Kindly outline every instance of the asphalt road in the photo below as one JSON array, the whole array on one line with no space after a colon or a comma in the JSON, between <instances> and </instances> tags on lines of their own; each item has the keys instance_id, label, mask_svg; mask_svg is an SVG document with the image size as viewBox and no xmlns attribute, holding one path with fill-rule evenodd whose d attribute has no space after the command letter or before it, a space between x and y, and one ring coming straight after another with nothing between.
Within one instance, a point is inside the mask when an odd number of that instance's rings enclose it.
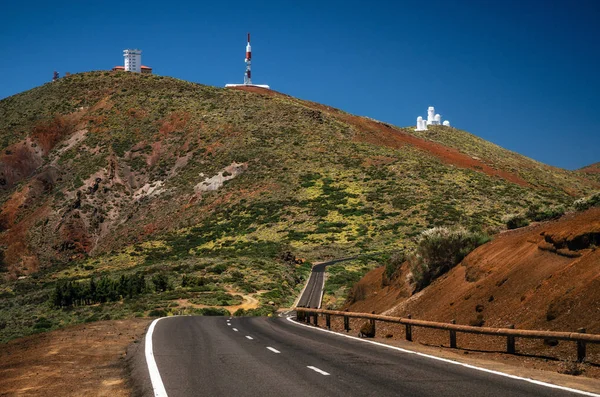
<instances>
[{"instance_id":1,"label":"asphalt road","mask_svg":"<svg viewBox=\"0 0 600 397\"><path fill-rule=\"evenodd\" d=\"M320 308L321 304L324 284L324 274L326 266L338 262L327 262L313 266L312 271L305 289L298 302L297 307Z\"/></svg>"},{"instance_id":2,"label":"asphalt road","mask_svg":"<svg viewBox=\"0 0 600 397\"><path fill-rule=\"evenodd\" d=\"M286 318L249 317L245 318L209 317L173 317L157 321L152 339L155 360L167 394L171 397L196 396L404 396L488 396L492 397L523 396L539 397L550 396L576 396L571 392L550 388L465 367L413 354L405 353L317 330L293 323Z\"/></svg>"},{"instance_id":3,"label":"asphalt road","mask_svg":"<svg viewBox=\"0 0 600 397\"><path fill-rule=\"evenodd\" d=\"M324 273L326 267L338 263L353 260L361 256L366 257L378 254L378 253L372 253L370 254L358 255L336 259L314 265L306 287L297 304L296 307L317 308L321 307L324 283Z\"/></svg>"}]
</instances>

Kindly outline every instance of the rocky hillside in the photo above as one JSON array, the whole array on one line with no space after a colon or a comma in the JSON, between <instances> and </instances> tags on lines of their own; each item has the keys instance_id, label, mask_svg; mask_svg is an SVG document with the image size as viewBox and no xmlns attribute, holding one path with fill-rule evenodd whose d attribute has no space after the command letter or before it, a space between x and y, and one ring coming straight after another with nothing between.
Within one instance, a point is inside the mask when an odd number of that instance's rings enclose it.
<instances>
[{"instance_id":1,"label":"rocky hillside","mask_svg":"<svg viewBox=\"0 0 600 397\"><path fill-rule=\"evenodd\" d=\"M74 75L0 101L1 243L4 247L4 266L11 277L31 273L54 264L95 256L150 242L141 249L141 255L156 255L170 259L202 254L227 254L251 251L272 253L287 243L304 256L318 257L329 252L371 250L397 243L432 225L462 222L473 226L496 225L502 215L533 203L564 203L589 192L594 185L573 173L540 164L461 131L440 127L417 135L409 129L403 129L269 91L246 92L213 88L164 77L124 73L97 72Z\"/></svg>"},{"instance_id":2,"label":"rocky hillside","mask_svg":"<svg viewBox=\"0 0 600 397\"><path fill-rule=\"evenodd\" d=\"M598 189L598 182L584 178L582 174L546 166L454 128L435 127L423 134L271 91L259 89L220 89L160 76L118 72L94 72L73 75L0 101L0 246L2 250L0 297L13 298L23 317L11 314L4 328L16 321L31 331L36 325L26 319L26 313L46 301L57 280L82 282L101 275L119 277L142 271L149 276L163 272L172 288L185 290L187 295L161 295L160 304L150 298L143 304L116 307L110 316L144 315L154 309L166 310L175 298L180 306L195 298L195 308L217 305L235 307L243 299L235 293L258 294L260 304L288 304L309 268L302 262L413 245L412 237L430 226L460 224L476 229L497 228L505 214L517 212L534 204L545 206L567 204ZM57 310L50 319L53 327L76 320ZM78 317L101 318L98 313L82 309ZM210 290L215 296L200 300L197 289ZM155 289L162 291L159 277Z\"/></svg>"},{"instance_id":3,"label":"rocky hillside","mask_svg":"<svg viewBox=\"0 0 600 397\"><path fill-rule=\"evenodd\" d=\"M592 333L600 333L600 276L598 272L598 264L600 260L600 208L596 207L586 211L565 215L561 219L501 233L490 242L476 249L457 266L415 295L407 276L409 272L408 263L403 264L390 282L384 282L384 268L379 268L366 275L358 284L361 299L351 303L350 309L356 311L375 311L393 315L405 316L410 313L415 318L446 322L454 319L461 324L482 325L494 327L505 327L512 323L518 328L532 329L573 330L585 328Z\"/></svg>"}]
</instances>

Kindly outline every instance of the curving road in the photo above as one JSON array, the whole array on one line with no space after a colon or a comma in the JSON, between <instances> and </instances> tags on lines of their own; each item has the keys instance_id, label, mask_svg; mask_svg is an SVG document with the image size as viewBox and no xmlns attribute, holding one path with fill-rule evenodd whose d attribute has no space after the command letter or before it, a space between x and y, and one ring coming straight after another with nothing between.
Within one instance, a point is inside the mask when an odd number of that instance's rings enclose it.
<instances>
[{"instance_id":1,"label":"curving road","mask_svg":"<svg viewBox=\"0 0 600 397\"><path fill-rule=\"evenodd\" d=\"M245 318L205 317L170 317L156 322L150 340L153 351L153 359L167 395L171 397L212 396L382 396L486 396L495 397L524 396L539 397L576 396L574 392L546 387L520 380L481 371L466 366L377 345L316 329L310 326L293 322L288 318L249 317ZM146 371L146 379L138 381L138 392L147 395L155 395Z\"/></svg>"},{"instance_id":2,"label":"curving road","mask_svg":"<svg viewBox=\"0 0 600 397\"><path fill-rule=\"evenodd\" d=\"M301 296L296 305L297 307L316 308L321 308L324 284L324 274L327 266L346 261L355 259L359 256L353 256L315 264L312 268L311 274L308 280L305 288Z\"/></svg>"},{"instance_id":3,"label":"curving road","mask_svg":"<svg viewBox=\"0 0 600 397\"><path fill-rule=\"evenodd\" d=\"M299 307L316 308L320 308L322 300L324 284L324 277L325 267L333 263L328 262L326 263L317 264L313 266L309 279L305 288L296 306Z\"/></svg>"}]
</instances>

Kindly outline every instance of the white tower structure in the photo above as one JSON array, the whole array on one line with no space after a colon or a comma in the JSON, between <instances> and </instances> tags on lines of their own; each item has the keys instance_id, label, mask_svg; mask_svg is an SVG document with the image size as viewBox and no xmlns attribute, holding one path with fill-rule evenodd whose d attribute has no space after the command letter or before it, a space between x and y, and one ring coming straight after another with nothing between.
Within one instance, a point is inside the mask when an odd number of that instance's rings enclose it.
<instances>
[{"instance_id":1,"label":"white tower structure","mask_svg":"<svg viewBox=\"0 0 600 397\"><path fill-rule=\"evenodd\" d=\"M447 120L446 119L443 123L443 127L444 126L450 127L450 122Z\"/></svg>"},{"instance_id":2,"label":"white tower structure","mask_svg":"<svg viewBox=\"0 0 600 397\"><path fill-rule=\"evenodd\" d=\"M433 106L429 106L431 107L428 107L428 114L426 123L427 125L431 125L434 123L435 115L435 110Z\"/></svg>"},{"instance_id":3,"label":"white tower structure","mask_svg":"<svg viewBox=\"0 0 600 397\"><path fill-rule=\"evenodd\" d=\"M252 83L251 74L251 52L250 37L250 33L248 33L247 36L246 57L245 58L246 67L244 75L244 84L226 84L226 87L253 86L269 89L271 88L267 85L258 85Z\"/></svg>"},{"instance_id":4,"label":"white tower structure","mask_svg":"<svg viewBox=\"0 0 600 397\"><path fill-rule=\"evenodd\" d=\"M245 60L246 66L246 70L244 76L244 84L246 85L250 85L252 84L251 77L251 52L250 37L250 33L248 33L247 36L246 56Z\"/></svg>"},{"instance_id":5,"label":"white tower structure","mask_svg":"<svg viewBox=\"0 0 600 397\"><path fill-rule=\"evenodd\" d=\"M424 119L420 116L418 116L417 119L416 131L423 131L427 130L427 127Z\"/></svg>"},{"instance_id":6,"label":"white tower structure","mask_svg":"<svg viewBox=\"0 0 600 397\"><path fill-rule=\"evenodd\" d=\"M435 114L434 119L434 120L433 124L436 125L441 125L441 115L439 114Z\"/></svg>"},{"instance_id":7,"label":"white tower structure","mask_svg":"<svg viewBox=\"0 0 600 397\"><path fill-rule=\"evenodd\" d=\"M137 49L127 49L123 51L125 61L124 63L125 71L128 71L140 73L142 64L141 63L141 55L142 51Z\"/></svg>"}]
</instances>

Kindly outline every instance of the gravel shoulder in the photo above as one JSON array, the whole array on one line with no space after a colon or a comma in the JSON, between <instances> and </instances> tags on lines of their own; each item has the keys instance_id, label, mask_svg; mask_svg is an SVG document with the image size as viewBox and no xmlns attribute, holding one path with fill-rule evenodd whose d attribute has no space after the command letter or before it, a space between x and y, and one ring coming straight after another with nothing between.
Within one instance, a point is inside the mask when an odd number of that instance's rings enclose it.
<instances>
[{"instance_id":1,"label":"gravel shoulder","mask_svg":"<svg viewBox=\"0 0 600 397\"><path fill-rule=\"evenodd\" d=\"M0 346L0 396L105 396L118 397L131 395L131 388L128 379L127 358L128 346L140 343L151 319L130 319L97 322L77 325L46 333L34 335L12 341Z\"/></svg>"}]
</instances>

